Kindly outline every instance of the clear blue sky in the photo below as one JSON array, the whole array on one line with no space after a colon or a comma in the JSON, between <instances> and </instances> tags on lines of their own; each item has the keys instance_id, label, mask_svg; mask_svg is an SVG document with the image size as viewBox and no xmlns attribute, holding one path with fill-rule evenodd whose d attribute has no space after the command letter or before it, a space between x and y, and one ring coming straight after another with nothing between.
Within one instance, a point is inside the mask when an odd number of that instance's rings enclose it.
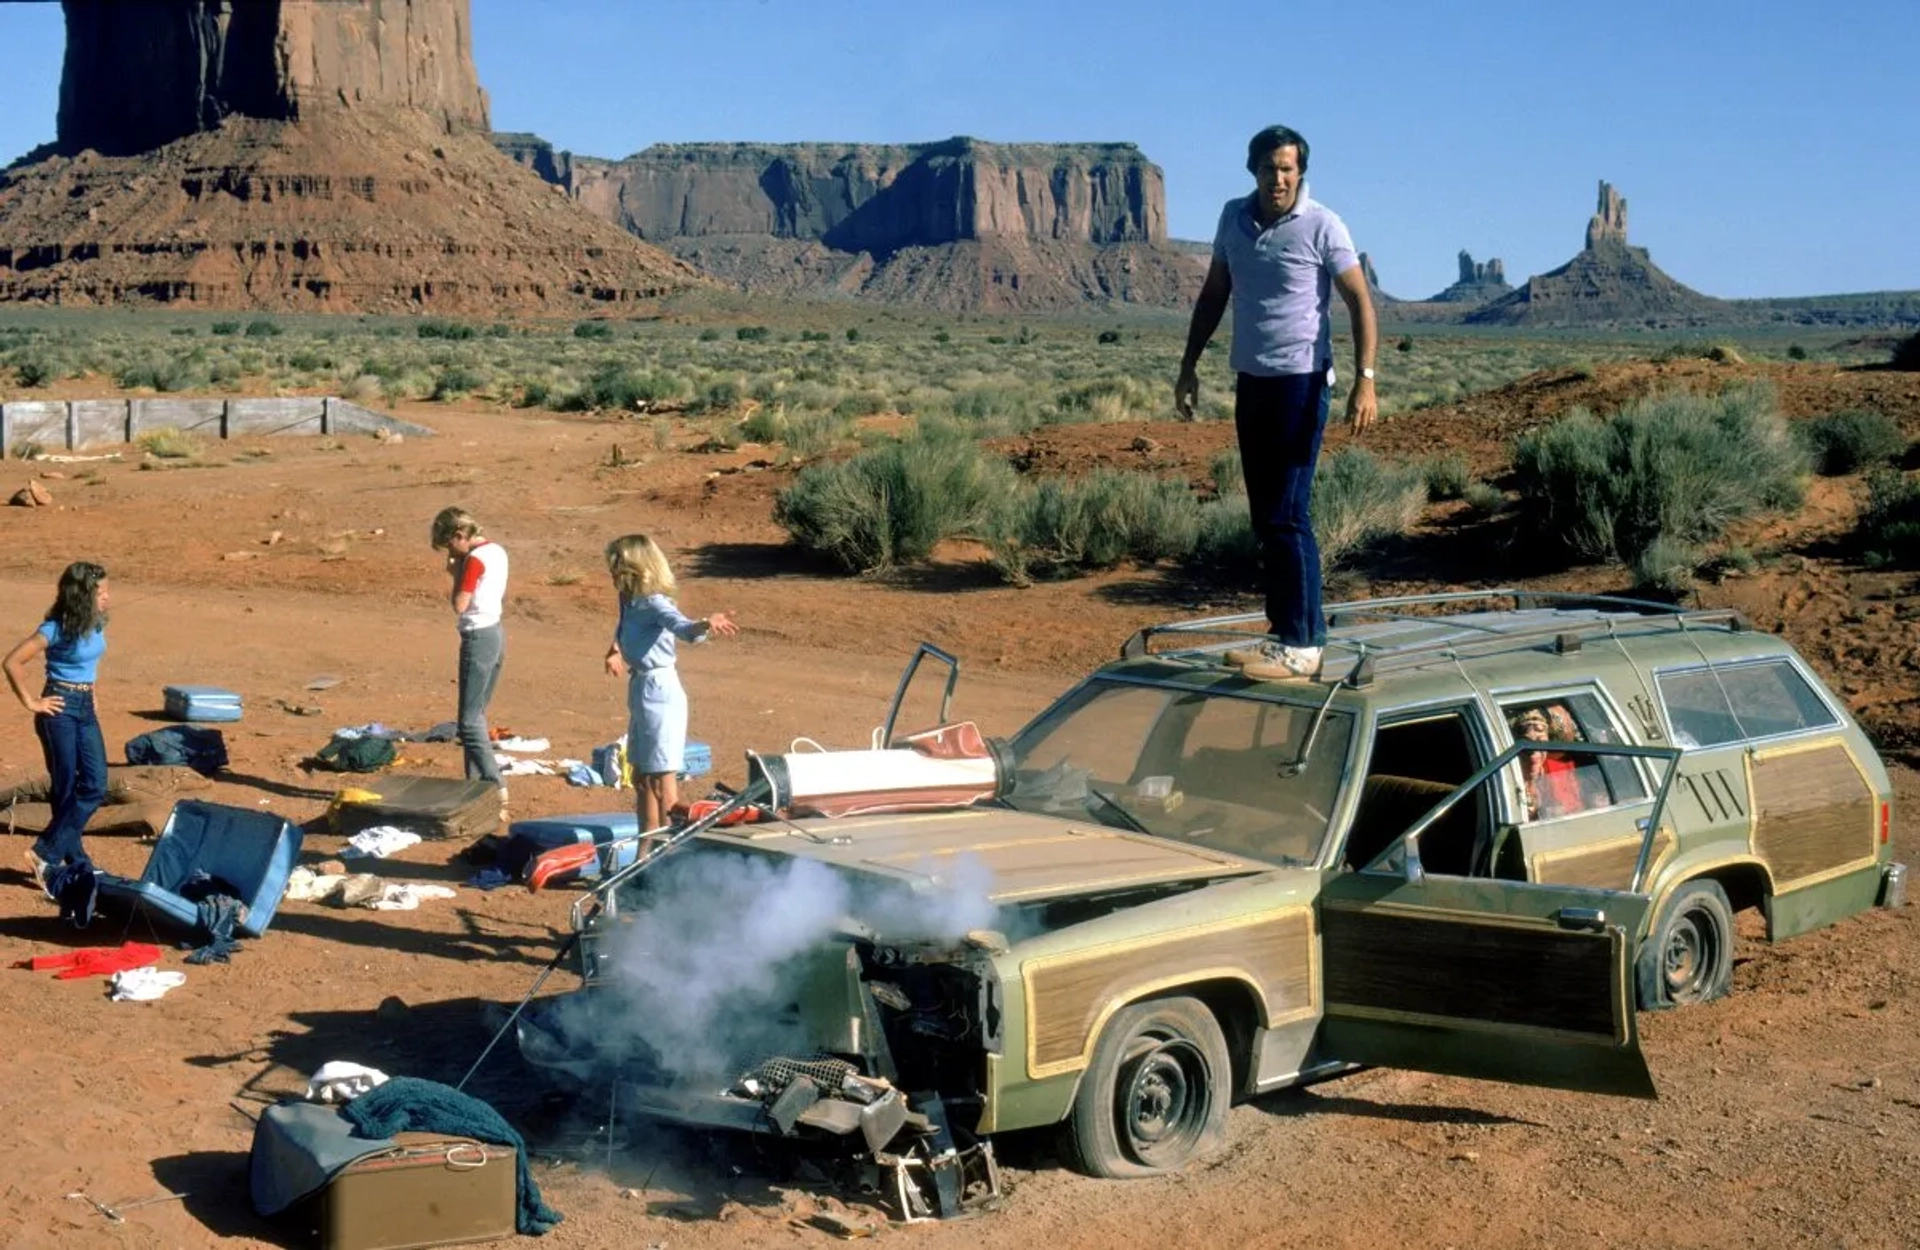
<instances>
[{"instance_id":1,"label":"clear blue sky","mask_svg":"<svg viewBox=\"0 0 1920 1250\"><path fill-rule=\"evenodd\" d=\"M578 152L616 157L665 140L918 142L962 133L1000 141L1133 140L1165 171L1172 234L1208 238L1221 201L1244 190L1244 139L1267 122L1292 124L1314 144L1309 179L1316 196L1341 212L1392 294L1421 298L1453 280L1457 250L1503 258L1511 281L1555 267L1577 250L1602 177L1629 198L1631 238L1679 281L1725 297L1920 288L1920 0L1618 0L1608 5L1535 0L1350 0L1314 6L1277 0L960 0L472 0L477 58L499 130L531 130ZM0 161L52 137L63 29L57 5L0 3L0 44L9 50L0 96Z\"/></svg>"}]
</instances>

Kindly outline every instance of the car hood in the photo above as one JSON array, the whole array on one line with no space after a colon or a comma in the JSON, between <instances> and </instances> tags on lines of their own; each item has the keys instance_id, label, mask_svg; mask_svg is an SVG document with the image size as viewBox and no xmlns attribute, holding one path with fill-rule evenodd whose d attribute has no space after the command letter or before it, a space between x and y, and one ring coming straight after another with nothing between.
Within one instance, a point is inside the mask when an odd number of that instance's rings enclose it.
<instances>
[{"instance_id":1,"label":"car hood","mask_svg":"<svg viewBox=\"0 0 1920 1250\"><path fill-rule=\"evenodd\" d=\"M896 814L735 826L701 835L705 843L809 859L840 869L898 880L911 886L932 886L975 874L991 877L986 894L995 903L1011 903L1113 889L1270 871L1271 865L1195 846L1106 826L999 808L901 815Z\"/></svg>"}]
</instances>

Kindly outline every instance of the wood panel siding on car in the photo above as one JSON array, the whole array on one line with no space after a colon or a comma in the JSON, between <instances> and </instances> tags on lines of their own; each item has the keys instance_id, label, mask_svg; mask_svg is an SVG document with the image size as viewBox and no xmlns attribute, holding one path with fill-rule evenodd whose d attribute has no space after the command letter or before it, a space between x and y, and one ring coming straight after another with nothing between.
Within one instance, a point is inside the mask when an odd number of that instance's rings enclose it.
<instances>
[{"instance_id":1,"label":"wood panel siding on car","mask_svg":"<svg viewBox=\"0 0 1920 1250\"><path fill-rule=\"evenodd\" d=\"M1767 863L1782 890L1815 878L1858 867L1876 857L1876 799L1865 775L1843 742L1828 741L1817 744L1754 754L1749 763L1753 796L1753 848Z\"/></svg>"},{"instance_id":2,"label":"wood panel siding on car","mask_svg":"<svg viewBox=\"0 0 1920 1250\"><path fill-rule=\"evenodd\" d=\"M1532 857L1530 864L1530 880L1547 884L1594 887L1622 891L1629 889L1644 837L1637 832L1628 836L1582 846L1540 852ZM1650 882L1658 867L1673 851L1676 842L1673 832L1664 825L1655 834L1648 862Z\"/></svg>"},{"instance_id":3,"label":"wood panel siding on car","mask_svg":"<svg viewBox=\"0 0 1920 1250\"><path fill-rule=\"evenodd\" d=\"M1249 986L1262 1001L1266 1027L1312 1015L1318 1008L1318 981L1315 975L1313 914L1309 907L1297 907L1211 926L1157 934L1139 941L1118 943L1068 955L1032 960L1023 969L1029 1026L1028 1067L1035 1078L1085 1066L1103 1021L1118 1008L1148 995L1210 980L1235 980Z\"/></svg>"},{"instance_id":4,"label":"wood panel siding on car","mask_svg":"<svg viewBox=\"0 0 1920 1250\"><path fill-rule=\"evenodd\" d=\"M1616 1002L1625 991L1615 971L1619 964L1617 928L1601 932L1568 931L1549 925L1381 906L1351 907L1328 904L1321 915L1326 1013L1470 1027L1544 1030L1617 1042ZM1606 997L1594 991L1602 983L1613 987ZM1408 961L1405 952L1418 950L1422 958Z\"/></svg>"}]
</instances>

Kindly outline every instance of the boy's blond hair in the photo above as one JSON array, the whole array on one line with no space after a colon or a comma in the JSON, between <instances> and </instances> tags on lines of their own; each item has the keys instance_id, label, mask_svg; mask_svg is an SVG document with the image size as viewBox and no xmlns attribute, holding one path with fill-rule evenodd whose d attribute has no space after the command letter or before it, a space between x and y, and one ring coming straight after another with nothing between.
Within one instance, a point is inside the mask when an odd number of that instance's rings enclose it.
<instances>
[{"instance_id":1,"label":"boy's blond hair","mask_svg":"<svg viewBox=\"0 0 1920 1250\"><path fill-rule=\"evenodd\" d=\"M460 507L447 507L438 513L432 522L431 537L432 546L436 549L445 549L454 538L477 536L481 533L481 525L473 516Z\"/></svg>"},{"instance_id":2,"label":"boy's blond hair","mask_svg":"<svg viewBox=\"0 0 1920 1250\"><path fill-rule=\"evenodd\" d=\"M663 550L646 534L630 534L616 539L607 545L605 552L608 568L619 594L626 599L640 599L655 594L672 596L677 586Z\"/></svg>"}]
</instances>

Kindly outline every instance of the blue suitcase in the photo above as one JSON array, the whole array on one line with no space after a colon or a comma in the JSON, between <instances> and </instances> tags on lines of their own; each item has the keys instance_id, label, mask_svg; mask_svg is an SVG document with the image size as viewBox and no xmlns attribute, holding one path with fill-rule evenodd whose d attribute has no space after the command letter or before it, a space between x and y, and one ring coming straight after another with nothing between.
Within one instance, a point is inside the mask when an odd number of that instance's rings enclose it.
<instances>
[{"instance_id":1,"label":"blue suitcase","mask_svg":"<svg viewBox=\"0 0 1920 1250\"><path fill-rule=\"evenodd\" d=\"M137 903L191 931L198 922L198 903L181 892L202 872L231 887L246 906L246 917L236 927L241 935L259 938L272 922L302 848L302 829L270 812L194 800L177 802L140 878L132 880L108 874L100 876L100 895Z\"/></svg>"},{"instance_id":2,"label":"blue suitcase","mask_svg":"<svg viewBox=\"0 0 1920 1250\"><path fill-rule=\"evenodd\" d=\"M497 858L495 866L512 878L522 877L530 864L539 854L563 846L589 842L604 847L618 839L625 838L612 852L612 868L619 868L633 862L638 853L638 813L630 809L622 812L554 816L516 821L509 826L508 837ZM586 879L597 878L608 857L603 854L600 863L584 868L579 875Z\"/></svg>"},{"instance_id":3,"label":"blue suitcase","mask_svg":"<svg viewBox=\"0 0 1920 1250\"><path fill-rule=\"evenodd\" d=\"M690 741L685 744L682 768L678 775L682 778L696 778L707 774L711 769L711 750L709 744L702 742Z\"/></svg>"},{"instance_id":4,"label":"blue suitcase","mask_svg":"<svg viewBox=\"0 0 1920 1250\"><path fill-rule=\"evenodd\" d=\"M164 688L165 715L174 720L197 722L234 722L242 719L242 698L238 693L218 687L199 685L169 685Z\"/></svg>"}]
</instances>

